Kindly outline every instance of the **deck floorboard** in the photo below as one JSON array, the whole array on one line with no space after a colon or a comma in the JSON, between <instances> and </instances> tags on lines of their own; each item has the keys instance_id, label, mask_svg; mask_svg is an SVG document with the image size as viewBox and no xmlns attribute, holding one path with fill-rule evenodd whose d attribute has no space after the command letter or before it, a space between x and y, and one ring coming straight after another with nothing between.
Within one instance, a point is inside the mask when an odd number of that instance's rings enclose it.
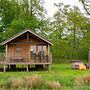
<instances>
[{"instance_id":1,"label":"deck floorboard","mask_svg":"<svg viewBox=\"0 0 90 90\"><path fill-rule=\"evenodd\" d=\"M49 62L0 62L0 65L48 65L52 63Z\"/></svg>"}]
</instances>

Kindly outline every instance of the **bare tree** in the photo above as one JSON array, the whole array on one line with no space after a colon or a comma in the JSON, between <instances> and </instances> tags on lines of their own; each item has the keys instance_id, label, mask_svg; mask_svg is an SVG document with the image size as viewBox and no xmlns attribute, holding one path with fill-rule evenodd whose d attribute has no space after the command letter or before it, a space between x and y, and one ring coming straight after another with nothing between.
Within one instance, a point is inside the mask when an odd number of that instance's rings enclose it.
<instances>
[{"instance_id":1,"label":"bare tree","mask_svg":"<svg viewBox=\"0 0 90 90\"><path fill-rule=\"evenodd\" d=\"M82 3L84 8L88 15L90 15L90 0L80 0Z\"/></svg>"}]
</instances>

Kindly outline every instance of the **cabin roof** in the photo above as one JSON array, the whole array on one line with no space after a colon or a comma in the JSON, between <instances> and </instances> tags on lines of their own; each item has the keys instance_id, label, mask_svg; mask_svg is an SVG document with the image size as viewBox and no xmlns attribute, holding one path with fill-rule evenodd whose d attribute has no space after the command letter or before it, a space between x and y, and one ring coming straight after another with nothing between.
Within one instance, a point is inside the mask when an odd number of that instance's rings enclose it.
<instances>
[{"instance_id":1,"label":"cabin roof","mask_svg":"<svg viewBox=\"0 0 90 90\"><path fill-rule=\"evenodd\" d=\"M34 32L30 30L24 30L20 32L11 37L0 43L0 45L4 45L15 39L25 33L28 32L42 40L46 42L51 45L53 44L48 40L39 35Z\"/></svg>"}]
</instances>

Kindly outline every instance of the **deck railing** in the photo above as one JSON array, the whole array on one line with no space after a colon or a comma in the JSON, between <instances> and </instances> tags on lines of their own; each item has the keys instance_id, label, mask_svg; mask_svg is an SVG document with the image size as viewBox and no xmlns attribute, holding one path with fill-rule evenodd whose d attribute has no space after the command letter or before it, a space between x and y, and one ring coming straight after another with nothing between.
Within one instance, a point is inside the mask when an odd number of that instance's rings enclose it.
<instances>
[{"instance_id":1,"label":"deck railing","mask_svg":"<svg viewBox=\"0 0 90 90\"><path fill-rule=\"evenodd\" d=\"M12 62L10 63L14 62L12 63L17 62L17 63L20 62L18 63L23 62L27 62L27 60L25 60L25 55L20 55L16 54L18 55L13 55L13 56L7 53L8 54L4 53L0 53L0 62ZM45 63L52 63L52 54L51 53L47 55L45 55L41 54L40 56L40 54L36 55L35 54L31 55L30 56L30 61L28 62L38 63L42 63L40 62Z\"/></svg>"},{"instance_id":2,"label":"deck railing","mask_svg":"<svg viewBox=\"0 0 90 90\"><path fill-rule=\"evenodd\" d=\"M0 62L3 61L7 60L6 59L6 57L5 53L0 53Z\"/></svg>"}]
</instances>

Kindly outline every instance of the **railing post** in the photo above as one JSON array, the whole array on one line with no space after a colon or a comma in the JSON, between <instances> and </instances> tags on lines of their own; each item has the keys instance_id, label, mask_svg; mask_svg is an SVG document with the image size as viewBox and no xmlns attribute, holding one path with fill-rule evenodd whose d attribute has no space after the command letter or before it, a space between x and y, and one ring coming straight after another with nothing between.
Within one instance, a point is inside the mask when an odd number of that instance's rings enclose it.
<instances>
[{"instance_id":1,"label":"railing post","mask_svg":"<svg viewBox=\"0 0 90 90\"><path fill-rule=\"evenodd\" d=\"M89 47L88 57L88 61L90 64L90 49Z\"/></svg>"},{"instance_id":2,"label":"railing post","mask_svg":"<svg viewBox=\"0 0 90 90\"><path fill-rule=\"evenodd\" d=\"M43 62L43 45L41 45L41 62Z\"/></svg>"},{"instance_id":3,"label":"railing post","mask_svg":"<svg viewBox=\"0 0 90 90\"><path fill-rule=\"evenodd\" d=\"M36 45L36 62L38 62L38 45Z\"/></svg>"},{"instance_id":4,"label":"railing post","mask_svg":"<svg viewBox=\"0 0 90 90\"><path fill-rule=\"evenodd\" d=\"M50 62L52 65L52 53L50 53Z\"/></svg>"},{"instance_id":5,"label":"railing post","mask_svg":"<svg viewBox=\"0 0 90 90\"><path fill-rule=\"evenodd\" d=\"M6 71L6 67L4 63L4 73Z\"/></svg>"},{"instance_id":6,"label":"railing post","mask_svg":"<svg viewBox=\"0 0 90 90\"><path fill-rule=\"evenodd\" d=\"M7 57L8 45L6 43L6 56L5 54L6 58L6 63L7 61Z\"/></svg>"},{"instance_id":7,"label":"railing post","mask_svg":"<svg viewBox=\"0 0 90 90\"><path fill-rule=\"evenodd\" d=\"M27 73L29 70L29 68L27 64Z\"/></svg>"},{"instance_id":8,"label":"railing post","mask_svg":"<svg viewBox=\"0 0 90 90\"><path fill-rule=\"evenodd\" d=\"M50 45L48 43L48 55L50 52Z\"/></svg>"},{"instance_id":9,"label":"railing post","mask_svg":"<svg viewBox=\"0 0 90 90\"><path fill-rule=\"evenodd\" d=\"M48 43L48 62L50 62L50 45Z\"/></svg>"}]
</instances>

